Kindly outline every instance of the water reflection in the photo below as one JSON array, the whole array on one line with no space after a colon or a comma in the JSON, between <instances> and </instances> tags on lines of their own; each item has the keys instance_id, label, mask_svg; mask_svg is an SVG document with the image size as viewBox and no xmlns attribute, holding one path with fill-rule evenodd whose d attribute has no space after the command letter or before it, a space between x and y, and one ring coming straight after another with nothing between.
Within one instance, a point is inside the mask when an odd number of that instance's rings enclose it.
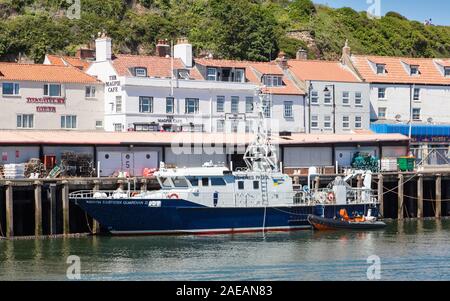
<instances>
[{"instance_id":1,"label":"water reflection","mask_svg":"<svg viewBox=\"0 0 450 301\"><path fill-rule=\"evenodd\" d=\"M90 237L86 238L21 241L0 241L0 280L14 279L53 280L64 280L67 267L66 259L70 254L81 257L82 279L151 280L352 280L366 280L367 256L377 255L381 258L383 266L383 279L390 280L414 279L419 280L445 279L450 280L450 220L434 221L402 221L389 223L385 230L376 231L350 232L336 231L324 232L304 231L289 233L267 233L264 239L262 233L214 236L144 237Z\"/></svg>"}]
</instances>

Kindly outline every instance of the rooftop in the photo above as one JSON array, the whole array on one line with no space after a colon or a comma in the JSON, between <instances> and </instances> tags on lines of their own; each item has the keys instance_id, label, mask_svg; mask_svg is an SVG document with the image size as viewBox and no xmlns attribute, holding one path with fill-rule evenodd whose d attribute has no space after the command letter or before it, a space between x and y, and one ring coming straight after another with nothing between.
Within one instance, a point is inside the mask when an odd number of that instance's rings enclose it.
<instances>
[{"instance_id":1,"label":"rooftop","mask_svg":"<svg viewBox=\"0 0 450 301\"><path fill-rule=\"evenodd\" d=\"M440 59L414 58L390 57L354 55L352 58L353 63L365 81L376 83L387 83L410 84L450 85L450 78L445 76L439 70L436 63L442 62L444 67L449 63L449 59L438 60ZM419 66L419 75L411 76L404 65ZM378 74L371 64L381 64L385 65L386 74Z\"/></svg>"},{"instance_id":2,"label":"rooftop","mask_svg":"<svg viewBox=\"0 0 450 301\"><path fill-rule=\"evenodd\" d=\"M349 82L361 82L361 80L348 68L343 65L337 61L329 61L307 60L289 60L288 62L289 70L299 79L303 81L309 81L313 80L318 81Z\"/></svg>"},{"instance_id":3,"label":"rooftop","mask_svg":"<svg viewBox=\"0 0 450 301\"><path fill-rule=\"evenodd\" d=\"M38 82L61 83L74 83L89 84L100 83L97 79L72 66L57 66L53 65L31 64L7 63L0 63L0 80L5 81L5 80L14 81L33 81Z\"/></svg>"},{"instance_id":4,"label":"rooftop","mask_svg":"<svg viewBox=\"0 0 450 301\"><path fill-rule=\"evenodd\" d=\"M150 132L113 132L91 131L63 131L13 130L0 130L0 145L37 145L41 144L48 145L113 145L117 146L124 145L179 145L183 143L195 144L221 144L234 145L243 143L247 144L253 141L254 135L242 133L235 134L213 133L186 133ZM325 144L365 143L386 142L406 142L410 139L404 135L396 134L351 133L342 135L310 134L294 134L288 137L274 137L273 142L284 145Z\"/></svg>"}]
</instances>

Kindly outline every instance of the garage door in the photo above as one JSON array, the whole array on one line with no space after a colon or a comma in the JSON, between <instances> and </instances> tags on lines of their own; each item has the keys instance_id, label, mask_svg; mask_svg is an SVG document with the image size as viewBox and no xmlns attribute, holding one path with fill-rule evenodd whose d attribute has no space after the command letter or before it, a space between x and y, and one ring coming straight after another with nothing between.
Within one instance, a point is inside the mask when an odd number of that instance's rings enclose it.
<instances>
[{"instance_id":1,"label":"garage door","mask_svg":"<svg viewBox=\"0 0 450 301\"><path fill-rule=\"evenodd\" d=\"M335 166L332 162L332 147L286 147L284 150L284 166L290 168L304 168L313 166L317 167L328 166Z\"/></svg>"},{"instance_id":2,"label":"garage door","mask_svg":"<svg viewBox=\"0 0 450 301\"><path fill-rule=\"evenodd\" d=\"M144 168L158 168L158 153L154 151L144 152L146 151L136 152L130 152L108 151L99 151L98 154L98 159L100 163L100 175L106 177L111 176L119 172L128 172L130 176L142 176Z\"/></svg>"}]
</instances>

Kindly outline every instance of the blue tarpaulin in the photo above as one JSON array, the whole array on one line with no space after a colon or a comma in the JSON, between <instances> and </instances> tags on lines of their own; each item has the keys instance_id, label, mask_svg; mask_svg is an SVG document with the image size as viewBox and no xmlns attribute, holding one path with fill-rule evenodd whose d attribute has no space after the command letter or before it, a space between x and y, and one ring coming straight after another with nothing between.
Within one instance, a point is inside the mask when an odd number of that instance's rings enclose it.
<instances>
[{"instance_id":1,"label":"blue tarpaulin","mask_svg":"<svg viewBox=\"0 0 450 301\"><path fill-rule=\"evenodd\" d=\"M450 125L414 125L413 123L411 133L412 137L425 139L440 138L447 138L443 140L446 140L450 139ZM371 124L371 130L377 133L383 133L387 134L392 133L399 133L408 136L410 126L407 124Z\"/></svg>"}]
</instances>

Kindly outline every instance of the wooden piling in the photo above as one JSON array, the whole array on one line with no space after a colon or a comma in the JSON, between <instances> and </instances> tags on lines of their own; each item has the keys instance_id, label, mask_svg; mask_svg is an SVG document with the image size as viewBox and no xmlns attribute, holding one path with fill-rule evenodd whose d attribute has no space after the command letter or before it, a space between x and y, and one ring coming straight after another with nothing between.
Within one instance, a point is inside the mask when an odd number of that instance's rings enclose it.
<instances>
[{"instance_id":1,"label":"wooden piling","mask_svg":"<svg viewBox=\"0 0 450 301\"><path fill-rule=\"evenodd\" d=\"M437 176L436 174L436 203L435 218L439 218L441 217L442 203L442 177L439 173Z\"/></svg>"},{"instance_id":2,"label":"wooden piling","mask_svg":"<svg viewBox=\"0 0 450 301\"><path fill-rule=\"evenodd\" d=\"M50 184L48 195L48 197L50 205L50 235L56 235L57 233L57 219L56 200L56 184Z\"/></svg>"},{"instance_id":3,"label":"wooden piling","mask_svg":"<svg viewBox=\"0 0 450 301\"><path fill-rule=\"evenodd\" d=\"M398 219L401 220L404 218L404 178L403 174L399 174L398 181Z\"/></svg>"},{"instance_id":4,"label":"wooden piling","mask_svg":"<svg viewBox=\"0 0 450 301\"><path fill-rule=\"evenodd\" d=\"M68 181L63 181L62 184L63 184L62 191L62 198L63 218L63 233L64 235L68 235L70 234L69 205L69 186Z\"/></svg>"},{"instance_id":5,"label":"wooden piling","mask_svg":"<svg viewBox=\"0 0 450 301\"><path fill-rule=\"evenodd\" d=\"M39 181L35 181L34 186L35 184L34 190L34 194L35 214L35 236L37 237L42 236L43 233L42 228L42 182Z\"/></svg>"},{"instance_id":6,"label":"wooden piling","mask_svg":"<svg viewBox=\"0 0 450 301\"><path fill-rule=\"evenodd\" d=\"M423 206L424 202L423 193L423 175L421 174L418 175L417 188L417 218L421 219L422 217L423 219Z\"/></svg>"},{"instance_id":7,"label":"wooden piling","mask_svg":"<svg viewBox=\"0 0 450 301\"><path fill-rule=\"evenodd\" d=\"M378 200L380 205L379 206L379 212L382 217L384 217L384 180L382 175L380 174L378 177Z\"/></svg>"},{"instance_id":8,"label":"wooden piling","mask_svg":"<svg viewBox=\"0 0 450 301\"><path fill-rule=\"evenodd\" d=\"M13 187L12 182L7 181L9 182L6 182L6 200L5 198L6 206L5 205L6 213L6 232L5 234L7 238L12 238L14 235L14 229L13 224L14 226L13 211Z\"/></svg>"},{"instance_id":9,"label":"wooden piling","mask_svg":"<svg viewBox=\"0 0 450 301\"><path fill-rule=\"evenodd\" d=\"M92 234L94 234L95 235L100 233L100 226L97 220L93 219L92 220ZM93 191L96 192L100 191L100 181L96 180L94 182L94 186Z\"/></svg>"}]
</instances>

